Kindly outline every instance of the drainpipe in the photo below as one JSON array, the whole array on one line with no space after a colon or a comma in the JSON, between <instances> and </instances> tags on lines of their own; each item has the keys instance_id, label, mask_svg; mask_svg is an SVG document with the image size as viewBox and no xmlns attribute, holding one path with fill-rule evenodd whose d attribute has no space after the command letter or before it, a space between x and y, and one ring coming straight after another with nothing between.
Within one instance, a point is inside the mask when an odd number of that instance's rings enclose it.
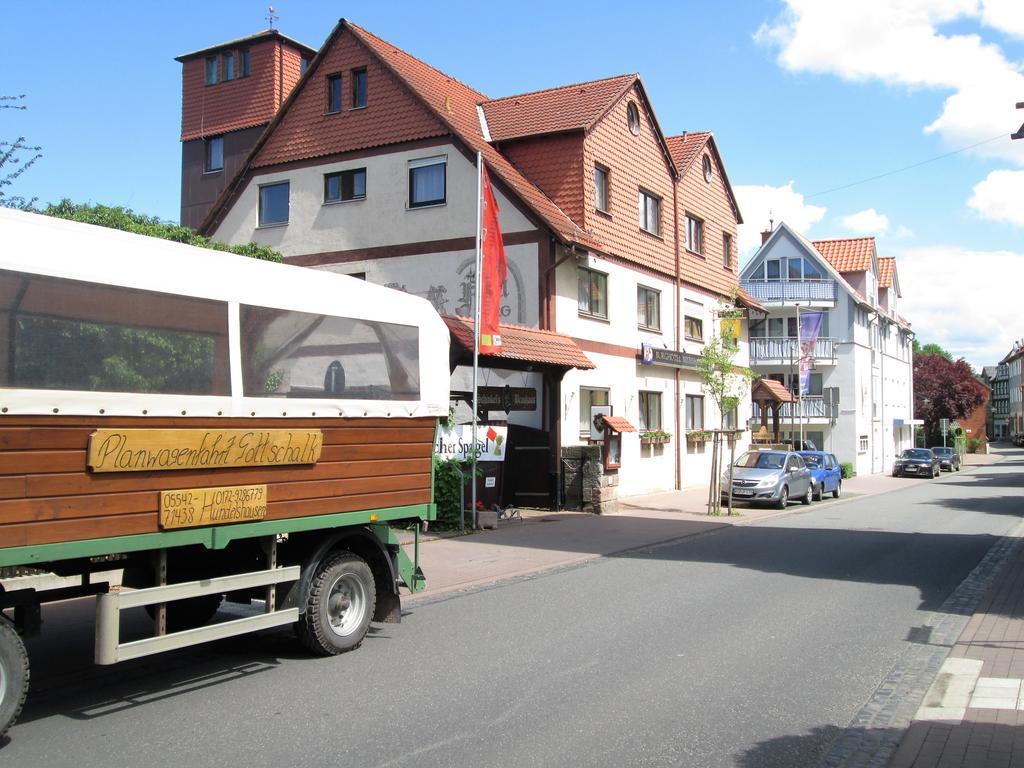
<instances>
[{"instance_id":1,"label":"drainpipe","mask_svg":"<svg viewBox=\"0 0 1024 768\"><path fill-rule=\"evenodd\" d=\"M674 239L675 289L674 293L675 337L674 344L677 351L681 351L680 337L681 327L680 311L681 305L681 269L679 235L678 198L678 186L673 179L673 221ZM681 468L682 445L684 440L680 401L681 393L680 370L676 367L674 375L674 405L676 434L675 447L675 490L681 490L682 480Z\"/></svg>"}]
</instances>

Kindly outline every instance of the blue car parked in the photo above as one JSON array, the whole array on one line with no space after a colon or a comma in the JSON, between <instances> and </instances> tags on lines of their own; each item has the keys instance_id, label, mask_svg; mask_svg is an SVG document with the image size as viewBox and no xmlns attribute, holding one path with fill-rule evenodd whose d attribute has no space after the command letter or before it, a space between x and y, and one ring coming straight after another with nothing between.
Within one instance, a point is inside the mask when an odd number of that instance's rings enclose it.
<instances>
[{"instance_id":1,"label":"blue car parked","mask_svg":"<svg viewBox=\"0 0 1024 768\"><path fill-rule=\"evenodd\" d=\"M806 465L810 469L812 477L812 495L815 500L821 500L826 493L831 493L836 498L840 497L842 481L840 464L834 455L820 451L799 451Z\"/></svg>"}]
</instances>

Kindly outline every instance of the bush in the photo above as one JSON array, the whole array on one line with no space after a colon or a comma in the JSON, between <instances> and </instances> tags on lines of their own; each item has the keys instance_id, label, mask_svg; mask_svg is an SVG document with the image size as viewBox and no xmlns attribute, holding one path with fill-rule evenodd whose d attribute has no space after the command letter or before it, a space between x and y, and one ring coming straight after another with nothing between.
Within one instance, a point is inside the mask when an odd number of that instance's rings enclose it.
<instances>
[{"instance_id":1,"label":"bush","mask_svg":"<svg viewBox=\"0 0 1024 768\"><path fill-rule=\"evenodd\" d=\"M77 204L64 198L60 203L52 204L36 212L59 218L96 225L221 251L225 251L262 260L281 262L282 257L280 253L266 246L250 243L234 245L222 243L197 234L187 227L163 221L157 217L137 213L129 209L93 204Z\"/></svg>"},{"instance_id":2,"label":"bush","mask_svg":"<svg viewBox=\"0 0 1024 768\"><path fill-rule=\"evenodd\" d=\"M455 459L443 459L433 456L435 489L434 497L437 508L437 519L434 525L440 529L458 529L460 525L460 493L462 489L463 477L470 475L471 469L469 465L462 466L462 462Z\"/></svg>"},{"instance_id":3,"label":"bush","mask_svg":"<svg viewBox=\"0 0 1024 768\"><path fill-rule=\"evenodd\" d=\"M982 443L981 438L973 437L966 440L966 452L971 454L978 453L981 447Z\"/></svg>"},{"instance_id":4,"label":"bush","mask_svg":"<svg viewBox=\"0 0 1024 768\"><path fill-rule=\"evenodd\" d=\"M842 462L840 466L841 470L841 477L844 479L848 479L854 477L856 473L855 474L854 466L852 462Z\"/></svg>"}]
</instances>

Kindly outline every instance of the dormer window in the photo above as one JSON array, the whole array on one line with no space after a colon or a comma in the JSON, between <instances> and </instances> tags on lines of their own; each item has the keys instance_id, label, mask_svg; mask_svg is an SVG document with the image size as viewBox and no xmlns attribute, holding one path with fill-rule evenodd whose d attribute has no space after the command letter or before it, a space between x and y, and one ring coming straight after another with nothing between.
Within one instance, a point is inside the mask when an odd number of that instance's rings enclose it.
<instances>
[{"instance_id":1,"label":"dormer window","mask_svg":"<svg viewBox=\"0 0 1024 768\"><path fill-rule=\"evenodd\" d=\"M366 107L367 103L367 72L365 68L353 70L351 74L352 80L352 109L357 109Z\"/></svg>"},{"instance_id":2,"label":"dormer window","mask_svg":"<svg viewBox=\"0 0 1024 768\"><path fill-rule=\"evenodd\" d=\"M627 122L630 132L637 136L640 132L640 117L638 108L635 102L630 101L627 106Z\"/></svg>"},{"instance_id":3,"label":"dormer window","mask_svg":"<svg viewBox=\"0 0 1024 768\"><path fill-rule=\"evenodd\" d=\"M244 49L239 53L240 61L240 77L248 77L251 73L251 53L249 49Z\"/></svg>"},{"instance_id":4,"label":"dormer window","mask_svg":"<svg viewBox=\"0 0 1024 768\"><path fill-rule=\"evenodd\" d=\"M304 75L308 69L310 62L308 58L303 56L300 60L300 77Z\"/></svg>"},{"instance_id":5,"label":"dormer window","mask_svg":"<svg viewBox=\"0 0 1024 768\"><path fill-rule=\"evenodd\" d=\"M218 62L216 56L211 56L206 58L205 63L205 81L206 85L215 85L218 81Z\"/></svg>"},{"instance_id":6,"label":"dormer window","mask_svg":"<svg viewBox=\"0 0 1024 768\"><path fill-rule=\"evenodd\" d=\"M235 79L235 72L234 55L231 51L224 54L224 81L230 81Z\"/></svg>"}]
</instances>

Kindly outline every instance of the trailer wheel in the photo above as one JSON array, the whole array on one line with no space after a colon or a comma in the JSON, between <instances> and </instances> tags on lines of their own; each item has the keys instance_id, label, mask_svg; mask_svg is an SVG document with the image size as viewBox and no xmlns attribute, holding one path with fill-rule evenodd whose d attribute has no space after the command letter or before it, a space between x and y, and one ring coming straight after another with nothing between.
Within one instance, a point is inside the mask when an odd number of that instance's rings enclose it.
<instances>
[{"instance_id":1,"label":"trailer wheel","mask_svg":"<svg viewBox=\"0 0 1024 768\"><path fill-rule=\"evenodd\" d=\"M11 623L4 618L0 618L0 740L19 715L27 695L29 684L29 661L24 645Z\"/></svg>"},{"instance_id":2,"label":"trailer wheel","mask_svg":"<svg viewBox=\"0 0 1024 768\"><path fill-rule=\"evenodd\" d=\"M367 563L360 557L348 551L341 551L328 556L316 566L305 605L305 609L296 626L298 636L305 646L315 653L322 655L334 655L355 649L360 645L365 636L374 612L376 591L373 573Z\"/></svg>"}]
</instances>

